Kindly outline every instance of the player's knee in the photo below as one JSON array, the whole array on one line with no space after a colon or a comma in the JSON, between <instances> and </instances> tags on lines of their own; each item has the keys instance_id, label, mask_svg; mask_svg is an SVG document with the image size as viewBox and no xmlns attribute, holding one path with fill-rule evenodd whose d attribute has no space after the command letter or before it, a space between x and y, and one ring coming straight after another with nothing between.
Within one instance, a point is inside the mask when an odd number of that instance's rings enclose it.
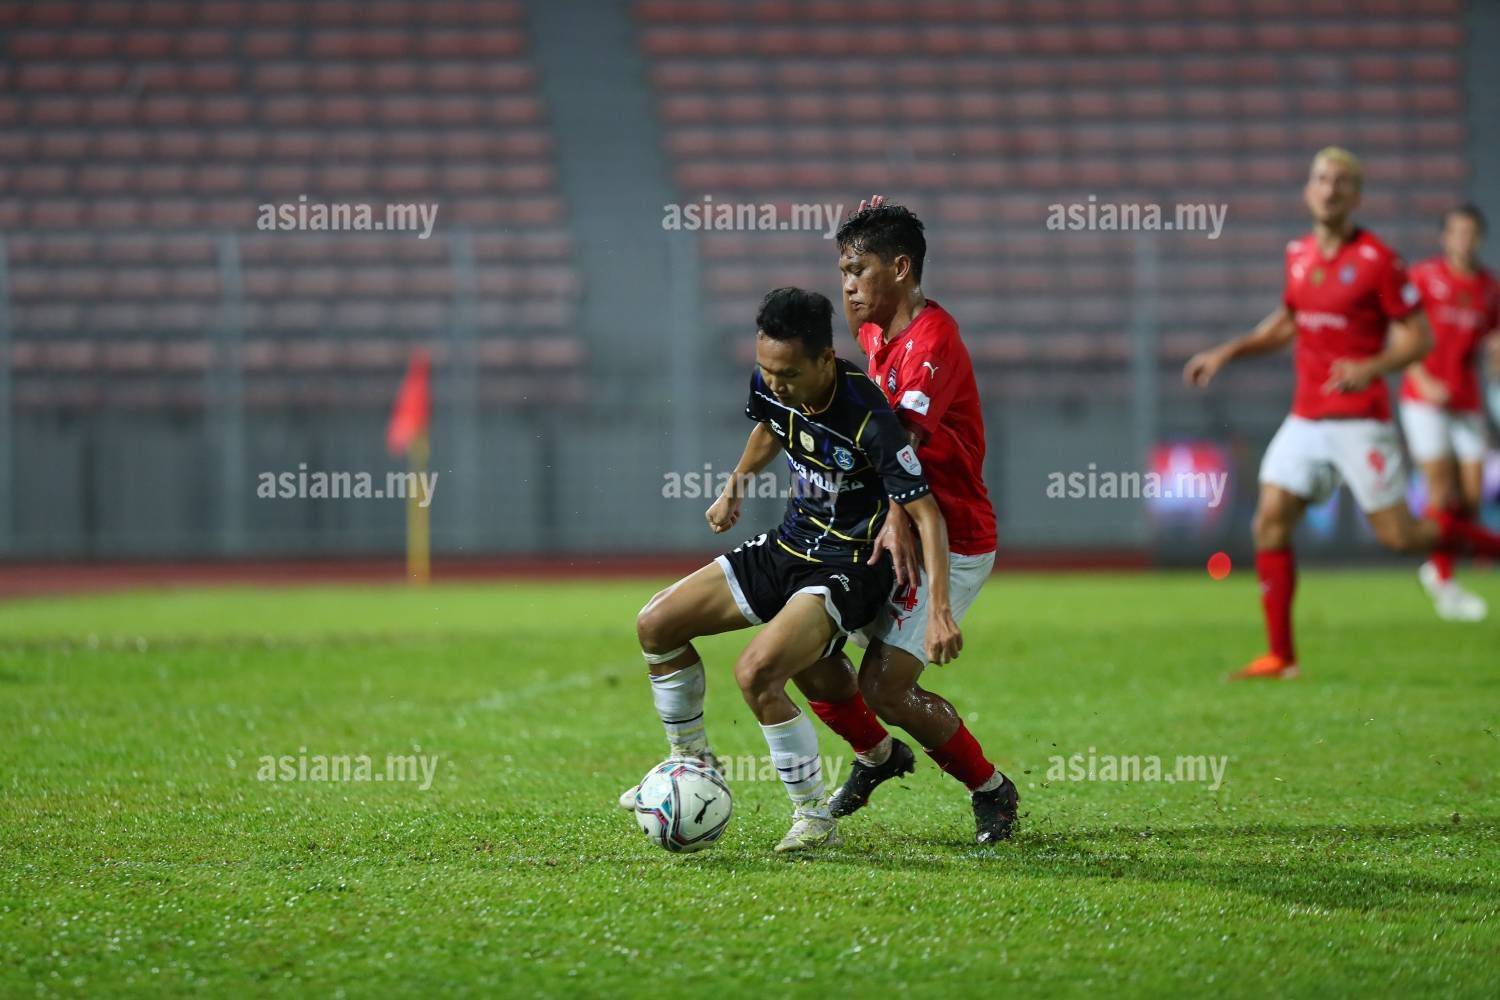
<instances>
[{"instance_id":1,"label":"player's knee","mask_svg":"<svg viewBox=\"0 0 1500 1000\"><path fill-rule=\"evenodd\" d=\"M899 713L900 706L906 692L901 686L892 683L886 674L879 672L863 673L859 679L860 692L866 703L880 718L888 720Z\"/></svg>"},{"instance_id":2,"label":"player's knee","mask_svg":"<svg viewBox=\"0 0 1500 1000\"><path fill-rule=\"evenodd\" d=\"M842 653L819 661L795 677L798 688L811 700L839 703L852 699L858 691L852 667Z\"/></svg>"},{"instance_id":3,"label":"player's knee","mask_svg":"<svg viewBox=\"0 0 1500 1000\"><path fill-rule=\"evenodd\" d=\"M775 659L771 654L753 644L740 654L735 665L735 678L747 702L752 706L773 695L780 688Z\"/></svg>"},{"instance_id":4,"label":"player's knee","mask_svg":"<svg viewBox=\"0 0 1500 1000\"><path fill-rule=\"evenodd\" d=\"M664 592L655 596L638 613L636 624L637 635L642 650L649 653L658 653L665 652L683 644L688 640L679 637L677 628L661 599Z\"/></svg>"},{"instance_id":5,"label":"player's knee","mask_svg":"<svg viewBox=\"0 0 1500 1000\"><path fill-rule=\"evenodd\" d=\"M1264 503L1257 507L1252 523L1252 533L1257 548L1262 550L1282 548L1290 543L1291 526L1285 512L1275 505Z\"/></svg>"},{"instance_id":6,"label":"player's knee","mask_svg":"<svg viewBox=\"0 0 1500 1000\"><path fill-rule=\"evenodd\" d=\"M1412 518L1386 518L1372 525L1377 540L1382 546L1395 552L1406 554L1414 554L1424 551L1425 546L1418 530L1417 522Z\"/></svg>"}]
</instances>

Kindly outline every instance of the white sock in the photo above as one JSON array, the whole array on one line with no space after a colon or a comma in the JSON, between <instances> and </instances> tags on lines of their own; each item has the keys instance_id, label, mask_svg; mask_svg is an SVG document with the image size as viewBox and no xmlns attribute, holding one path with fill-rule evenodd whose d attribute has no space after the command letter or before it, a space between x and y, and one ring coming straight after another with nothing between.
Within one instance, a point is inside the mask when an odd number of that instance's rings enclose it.
<instances>
[{"instance_id":1,"label":"white sock","mask_svg":"<svg viewBox=\"0 0 1500 1000\"><path fill-rule=\"evenodd\" d=\"M795 718L786 722L761 727L769 748L771 759L793 803L799 810L826 811L826 806L822 801L825 791L820 762L816 731L807 716L799 712Z\"/></svg>"},{"instance_id":2,"label":"white sock","mask_svg":"<svg viewBox=\"0 0 1500 1000\"><path fill-rule=\"evenodd\" d=\"M856 759L867 766L878 766L884 764L889 758L892 751L892 738L888 733L877 745L865 752L855 754Z\"/></svg>"},{"instance_id":3,"label":"white sock","mask_svg":"<svg viewBox=\"0 0 1500 1000\"><path fill-rule=\"evenodd\" d=\"M974 792L985 792L992 791L1000 787L1005 782L1005 777L997 767L991 777L979 787L972 790Z\"/></svg>"},{"instance_id":4,"label":"white sock","mask_svg":"<svg viewBox=\"0 0 1500 1000\"><path fill-rule=\"evenodd\" d=\"M701 660L667 675L650 675L654 705L665 731L672 754L702 756L708 749L704 716L705 675Z\"/></svg>"}]
</instances>

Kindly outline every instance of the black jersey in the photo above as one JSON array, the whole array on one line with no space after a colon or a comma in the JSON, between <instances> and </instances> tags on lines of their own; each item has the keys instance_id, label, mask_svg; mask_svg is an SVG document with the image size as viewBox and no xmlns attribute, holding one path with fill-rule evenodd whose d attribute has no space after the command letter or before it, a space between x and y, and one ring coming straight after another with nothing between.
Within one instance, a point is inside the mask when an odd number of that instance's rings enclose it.
<instances>
[{"instance_id":1,"label":"black jersey","mask_svg":"<svg viewBox=\"0 0 1500 1000\"><path fill-rule=\"evenodd\" d=\"M878 387L857 366L837 358L834 390L830 404L814 415L787 407L766 387L758 369L752 375L747 417L765 424L782 443L794 478L785 516L776 534L777 545L789 552L810 561L858 562L866 559L891 501L905 504L931 492L910 439Z\"/></svg>"}]
</instances>

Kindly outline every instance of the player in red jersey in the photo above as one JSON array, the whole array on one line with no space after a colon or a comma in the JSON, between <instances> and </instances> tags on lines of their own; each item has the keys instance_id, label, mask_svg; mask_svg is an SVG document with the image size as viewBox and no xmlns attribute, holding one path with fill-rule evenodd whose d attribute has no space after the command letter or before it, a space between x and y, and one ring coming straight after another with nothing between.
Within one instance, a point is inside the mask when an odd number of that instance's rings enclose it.
<instances>
[{"instance_id":1,"label":"player in red jersey","mask_svg":"<svg viewBox=\"0 0 1500 1000\"><path fill-rule=\"evenodd\" d=\"M1186 382L1202 388L1232 359L1276 351L1295 339L1296 387L1292 411L1268 447L1260 471L1260 495L1253 526L1269 649L1231 679L1288 678L1298 675L1291 616L1296 577L1291 543L1293 531L1308 505L1330 496L1343 478L1383 546L1403 553L1468 550L1489 556L1500 554L1500 538L1444 510L1431 519L1417 519L1406 506L1404 459L1384 378L1422 358L1431 347L1432 336L1419 310L1419 293L1407 280L1403 263L1386 245L1351 220L1362 190L1360 161L1345 150L1329 146L1315 155L1303 196L1315 222L1312 233L1287 245L1283 302L1249 334L1192 357L1183 369Z\"/></svg>"},{"instance_id":2,"label":"player in red jersey","mask_svg":"<svg viewBox=\"0 0 1500 1000\"><path fill-rule=\"evenodd\" d=\"M912 212L876 198L845 221L837 233L846 319L867 359L867 374L880 386L911 438L948 527L951 554L948 590L953 620L961 620L993 568L996 545L995 515L983 482L984 428L973 369L953 316L922 293L921 279L926 247L922 223ZM941 768L969 788L978 843L1008 839L1016 819L1017 789L988 759L949 701L917 684L926 664L924 633L929 604L943 596L929 589L918 565L909 520L893 510L879 536L872 561L892 553L898 582L884 615L854 636L866 649L858 675L842 652L796 677L815 714L850 743L857 755L849 777L829 802L834 816L845 816L864 806L879 783L913 770L915 758L909 745L892 738L875 717L909 732Z\"/></svg>"},{"instance_id":3,"label":"player in red jersey","mask_svg":"<svg viewBox=\"0 0 1500 1000\"><path fill-rule=\"evenodd\" d=\"M1429 510L1452 509L1457 516L1472 516L1481 506L1483 464L1486 448L1486 426L1476 363L1484 340L1500 326L1500 284L1480 263L1477 252L1486 227L1482 213L1470 204L1448 211L1442 229L1442 255L1412 267L1410 280L1419 290L1436 343L1428 357L1408 367L1401 391L1401 420L1409 449L1427 482ZM1441 617L1449 620L1480 621L1488 614L1484 600L1453 581L1453 559L1448 553L1436 553L1420 568L1419 577ZM1500 337L1490 343L1500 347Z\"/></svg>"}]
</instances>

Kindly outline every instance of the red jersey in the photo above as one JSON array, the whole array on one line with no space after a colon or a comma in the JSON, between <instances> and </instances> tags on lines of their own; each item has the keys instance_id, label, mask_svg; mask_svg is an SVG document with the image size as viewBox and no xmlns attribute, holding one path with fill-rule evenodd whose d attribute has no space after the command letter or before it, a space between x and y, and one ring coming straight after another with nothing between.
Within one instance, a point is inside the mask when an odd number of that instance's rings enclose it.
<instances>
[{"instance_id":1,"label":"red jersey","mask_svg":"<svg viewBox=\"0 0 1500 1000\"><path fill-rule=\"evenodd\" d=\"M1481 269L1467 276L1455 274L1441 256L1411 268L1411 280L1420 293L1435 340L1434 348L1422 362L1427 372L1448 388L1449 398L1445 408L1455 411L1477 412L1481 410L1481 394L1476 362L1482 340L1500 325L1500 285L1488 271ZM1402 382L1402 398L1411 400L1425 401L1409 374Z\"/></svg>"},{"instance_id":2,"label":"red jersey","mask_svg":"<svg viewBox=\"0 0 1500 1000\"><path fill-rule=\"evenodd\" d=\"M925 435L917 454L947 525L951 551L963 555L983 555L997 548L996 517L983 480L985 436L977 386L971 361L953 317L930 298L908 328L888 343L875 324L862 324L857 337L867 356L867 373L878 384L904 425Z\"/></svg>"},{"instance_id":3,"label":"red jersey","mask_svg":"<svg viewBox=\"0 0 1500 1000\"><path fill-rule=\"evenodd\" d=\"M1297 331L1295 351L1296 383L1292 414L1308 419L1391 419L1390 397L1384 379L1374 379L1363 391L1343 393L1325 390L1333 362L1342 358L1359 359L1378 355L1385 347L1390 322L1408 317L1421 302L1415 288L1408 282L1403 261L1371 233L1357 228L1332 258L1324 259L1312 234L1289 243L1286 251L1284 304L1293 313Z\"/></svg>"}]
</instances>

